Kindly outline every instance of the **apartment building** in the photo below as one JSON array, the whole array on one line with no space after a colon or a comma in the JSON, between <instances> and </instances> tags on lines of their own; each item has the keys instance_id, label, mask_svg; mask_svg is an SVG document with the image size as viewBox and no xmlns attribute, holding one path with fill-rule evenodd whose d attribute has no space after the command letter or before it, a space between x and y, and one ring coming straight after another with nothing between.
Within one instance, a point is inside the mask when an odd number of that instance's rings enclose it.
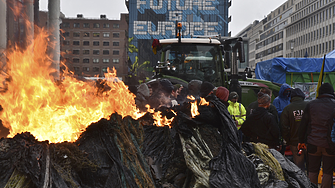
<instances>
[{"instance_id":1,"label":"apartment building","mask_svg":"<svg viewBox=\"0 0 335 188\"><path fill-rule=\"evenodd\" d=\"M63 18L61 25L62 36L61 39L61 46L62 58L66 61L66 66L78 76L89 77L96 77L94 76L104 77L104 73L106 73L108 68L112 70L113 66L117 71L117 76L123 80L128 73L127 65L128 37L128 14L121 14L121 20L108 20L105 15L100 15L100 19L85 18L82 14L78 14L76 18Z\"/></svg>"},{"instance_id":2,"label":"apartment building","mask_svg":"<svg viewBox=\"0 0 335 188\"><path fill-rule=\"evenodd\" d=\"M255 20L253 24L249 25L236 35L237 36L249 37L249 65L253 70L258 62L278 57L297 57L295 58L308 57L319 58L335 49L335 0L288 0L269 14L263 20L259 21Z\"/></svg>"}]
</instances>

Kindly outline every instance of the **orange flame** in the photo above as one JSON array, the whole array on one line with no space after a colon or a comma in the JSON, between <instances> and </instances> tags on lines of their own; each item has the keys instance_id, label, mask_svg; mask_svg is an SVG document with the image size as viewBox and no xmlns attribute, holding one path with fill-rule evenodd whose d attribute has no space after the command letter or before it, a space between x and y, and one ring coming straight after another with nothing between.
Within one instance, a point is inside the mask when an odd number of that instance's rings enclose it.
<instances>
[{"instance_id":1,"label":"orange flame","mask_svg":"<svg viewBox=\"0 0 335 188\"><path fill-rule=\"evenodd\" d=\"M129 115L135 119L141 117L145 113L140 113L135 104L134 95L129 91L127 86L117 78L115 69L112 71L108 70L106 76L107 84L111 89L103 94L97 95L95 83L91 82L78 81L73 76L71 72L67 72L62 79L61 84L57 84L53 81L52 74L55 70L51 68L51 61L47 54L48 36L45 31L35 36L34 43L25 50L20 50L8 49L6 55L8 59L7 66L6 79L11 80L1 87L6 88L5 92L0 94L0 103L4 110L0 113L0 118L3 122L4 126L10 129L10 138L19 133L28 131L35 136L37 140L48 140L51 142L74 141L78 138L82 131L93 122L96 122L102 118L108 118L110 114L116 112L124 117ZM3 76L1 82L5 79ZM0 67L4 66L3 62Z\"/></svg>"},{"instance_id":2,"label":"orange flame","mask_svg":"<svg viewBox=\"0 0 335 188\"><path fill-rule=\"evenodd\" d=\"M191 106L191 112L192 118L193 118L201 113L198 112L198 109L197 102L193 96L188 96L186 97L194 102L190 102Z\"/></svg>"},{"instance_id":3,"label":"orange flame","mask_svg":"<svg viewBox=\"0 0 335 188\"><path fill-rule=\"evenodd\" d=\"M198 106L197 101L193 96L188 96L186 97L194 102L190 102L191 104L191 112L192 118L193 118L198 115L200 114L198 110ZM204 98L200 98L199 106L200 105L207 105L208 107L209 103L210 102L207 102Z\"/></svg>"},{"instance_id":4,"label":"orange flame","mask_svg":"<svg viewBox=\"0 0 335 188\"><path fill-rule=\"evenodd\" d=\"M210 102L207 102L204 98L200 98L201 100L200 99L199 105L207 105L208 107L209 103Z\"/></svg>"},{"instance_id":5,"label":"orange flame","mask_svg":"<svg viewBox=\"0 0 335 188\"><path fill-rule=\"evenodd\" d=\"M163 118L160 111L156 112L155 113L154 109L150 109L150 106L148 105L146 105L147 109L148 112L152 114L153 114L154 124L155 125L159 127L165 126L169 126L169 128L171 128L171 124L174 119L174 117L173 117L170 119L168 119L165 115ZM176 115L177 115L172 109L171 111Z\"/></svg>"}]
</instances>

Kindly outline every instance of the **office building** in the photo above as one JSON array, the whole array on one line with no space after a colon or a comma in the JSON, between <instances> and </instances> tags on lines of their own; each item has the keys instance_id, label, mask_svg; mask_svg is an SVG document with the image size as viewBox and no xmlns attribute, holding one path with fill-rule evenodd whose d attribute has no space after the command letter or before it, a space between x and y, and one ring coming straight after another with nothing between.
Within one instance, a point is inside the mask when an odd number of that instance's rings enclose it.
<instances>
[{"instance_id":1,"label":"office building","mask_svg":"<svg viewBox=\"0 0 335 188\"><path fill-rule=\"evenodd\" d=\"M128 53L133 64L137 60L141 64L146 61L150 61L150 66L154 67L159 59L159 52L156 56L152 51L152 47L151 47L153 39L161 39L176 38L176 22L182 22L182 37L189 38L197 35L206 36L213 36L215 35L228 36L228 24L231 19L228 15L228 9L232 3L227 0L210 0L204 1L182 0L125 0L129 11L129 38L133 40L131 42L138 50L138 52Z\"/></svg>"},{"instance_id":2,"label":"office building","mask_svg":"<svg viewBox=\"0 0 335 188\"><path fill-rule=\"evenodd\" d=\"M263 61L277 57L286 57L284 58L294 57L298 58L307 57L317 58L321 57L335 49L335 0L288 0L269 14L262 21L254 21L254 23L249 25L235 36L243 36L249 38L249 65L253 70L257 62Z\"/></svg>"}]
</instances>

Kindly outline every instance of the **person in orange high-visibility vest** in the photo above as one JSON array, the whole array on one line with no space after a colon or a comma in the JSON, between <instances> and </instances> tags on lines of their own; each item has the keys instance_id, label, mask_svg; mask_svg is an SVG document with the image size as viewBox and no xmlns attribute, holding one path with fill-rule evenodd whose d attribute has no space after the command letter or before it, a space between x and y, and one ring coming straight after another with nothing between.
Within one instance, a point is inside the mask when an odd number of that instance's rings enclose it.
<instances>
[{"instance_id":1,"label":"person in orange high-visibility vest","mask_svg":"<svg viewBox=\"0 0 335 188\"><path fill-rule=\"evenodd\" d=\"M239 129L246 119L246 112L245 108L241 103L237 102L239 98L238 94L235 92L231 92L229 96L230 101L229 99L228 104L229 102L228 110L233 119L234 120L237 127Z\"/></svg>"}]
</instances>

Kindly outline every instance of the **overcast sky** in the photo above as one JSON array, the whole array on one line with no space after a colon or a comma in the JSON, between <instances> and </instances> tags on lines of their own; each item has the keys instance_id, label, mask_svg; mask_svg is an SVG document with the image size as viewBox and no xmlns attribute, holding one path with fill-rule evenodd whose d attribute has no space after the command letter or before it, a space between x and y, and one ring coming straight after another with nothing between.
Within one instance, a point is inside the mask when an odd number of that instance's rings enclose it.
<instances>
[{"instance_id":1,"label":"overcast sky","mask_svg":"<svg viewBox=\"0 0 335 188\"><path fill-rule=\"evenodd\" d=\"M253 23L254 20L262 20L266 16L272 11L288 0L232 0L232 5L229 9L229 16L232 16L232 21L229 23L228 30L232 32L232 37L243 29L249 24ZM120 13L129 13L125 5L125 0L64 0L60 0L61 4L61 10L65 15L67 17L76 17L77 14L83 14L84 17L89 18L99 18L101 14L105 14L108 19L120 19ZM40 0L40 10L47 10L47 4L48 0Z\"/></svg>"}]
</instances>

